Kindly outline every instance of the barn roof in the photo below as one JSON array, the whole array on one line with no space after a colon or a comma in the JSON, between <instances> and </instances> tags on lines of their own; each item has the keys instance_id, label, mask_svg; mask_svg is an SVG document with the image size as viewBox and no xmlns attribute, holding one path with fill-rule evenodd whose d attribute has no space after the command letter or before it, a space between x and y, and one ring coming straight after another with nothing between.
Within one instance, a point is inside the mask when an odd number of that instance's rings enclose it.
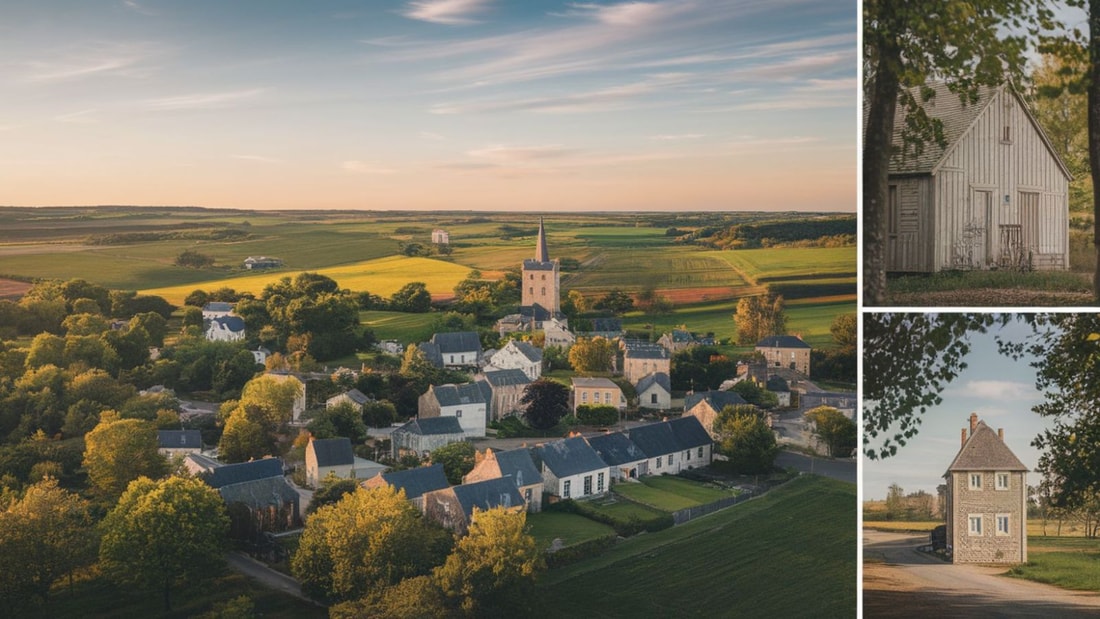
<instances>
[{"instance_id":1,"label":"barn roof","mask_svg":"<svg viewBox=\"0 0 1100 619\"><path fill-rule=\"evenodd\" d=\"M219 487L218 492L226 503L242 503L251 507L258 508L273 506L279 507L289 504L298 504L300 497L296 490L290 486L283 476L269 477Z\"/></svg>"},{"instance_id":2,"label":"barn roof","mask_svg":"<svg viewBox=\"0 0 1100 619\"><path fill-rule=\"evenodd\" d=\"M710 445L714 442L697 417L691 415L687 415L676 419L672 419L667 422L677 440L683 448L692 448Z\"/></svg>"},{"instance_id":3,"label":"barn roof","mask_svg":"<svg viewBox=\"0 0 1100 619\"><path fill-rule=\"evenodd\" d=\"M468 331L464 332L437 333L433 335L431 342L437 346L441 354L475 351L481 351L482 347L477 333Z\"/></svg>"},{"instance_id":4,"label":"barn roof","mask_svg":"<svg viewBox=\"0 0 1100 619\"><path fill-rule=\"evenodd\" d=\"M484 372L484 377L486 381L494 387L498 387L512 385L525 385L530 383L531 381L523 371L518 369L507 369L505 370L493 370Z\"/></svg>"},{"instance_id":5,"label":"barn roof","mask_svg":"<svg viewBox=\"0 0 1100 619\"><path fill-rule=\"evenodd\" d=\"M671 428L667 422L660 422L632 428L629 431L629 437L647 457L654 457L677 452L683 450Z\"/></svg>"},{"instance_id":6,"label":"barn roof","mask_svg":"<svg viewBox=\"0 0 1100 619\"><path fill-rule=\"evenodd\" d=\"M948 472L977 470L984 471L994 470L1005 471L1025 471L1029 470L1012 452L994 430L982 421L978 421L975 428L948 468Z\"/></svg>"},{"instance_id":7,"label":"barn roof","mask_svg":"<svg viewBox=\"0 0 1100 619\"><path fill-rule=\"evenodd\" d=\"M459 385L449 384L430 387L441 407L442 406L459 406L469 404L485 404L485 399L484 394L476 383L465 383Z\"/></svg>"}]
</instances>

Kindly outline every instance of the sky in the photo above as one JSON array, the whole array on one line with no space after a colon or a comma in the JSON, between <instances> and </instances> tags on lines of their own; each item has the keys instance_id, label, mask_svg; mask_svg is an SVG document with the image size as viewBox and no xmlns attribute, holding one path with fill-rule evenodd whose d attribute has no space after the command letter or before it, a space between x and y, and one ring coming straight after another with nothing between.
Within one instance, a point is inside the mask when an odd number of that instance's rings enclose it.
<instances>
[{"instance_id":1,"label":"sky","mask_svg":"<svg viewBox=\"0 0 1100 619\"><path fill-rule=\"evenodd\" d=\"M788 0L670 0L593 2L476 0L253 0L6 0L0 17L0 206L126 204L258 208L565 210L855 210L857 145L856 2Z\"/></svg>"},{"instance_id":2,"label":"sky","mask_svg":"<svg viewBox=\"0 0 1100 619\"><path fill-rule=\"evenodd\" d=\"M918 434L899 449L897 455L883 460L863 460L863 500L885 500L890 484L897 483L907 494L921 489L935 496L937 486L945 482L942 477L961 447L960 429L969 427L969 417L972 412L994 430L1004 428L1006 446L1033 472L1042 453L1031 445L1031 441L1051 424L1030 409L1044 400L1035 386L1036 370L1029 365L1030 356L1015 361L998 353L995 337L1022 342L1031 331L1030 327L1014 321L1002 328L994 327L988 333L969 335L972 349L966 360L968 366L942 391L943 402L925 413ZM1028 473L1028 483L1036 486L1040 480L1038 474Z\"/></svg>"}]
</instances>

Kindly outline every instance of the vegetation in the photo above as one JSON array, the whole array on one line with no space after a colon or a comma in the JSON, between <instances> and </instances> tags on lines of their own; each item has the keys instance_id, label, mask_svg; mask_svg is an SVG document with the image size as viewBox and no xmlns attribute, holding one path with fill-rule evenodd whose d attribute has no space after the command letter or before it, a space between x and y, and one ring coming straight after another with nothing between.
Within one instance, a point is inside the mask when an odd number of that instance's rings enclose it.
<instances>
[{"instance_id":1,"label":"vegetation","mask_svg":"<svg viewBox=\"0 0 1100 619\"><path fill-rule=\"evenodd\" d=\"M569 411L570 394L568 388L561 384L541 377L527 386L520 400L524 418L531 427L537 429L548 429L556 425Z\"/></svg>"},{"instance_id":2,"label":"vegetation","mask_svg":"<svg viewBox=\"0 0 1100 619\"><path fill-rule=\"evenodd\" d=\"M475 464L476 450L472 443L465 441L460 441L437 448L430 453L430 461L434 464L442 464L447 481L453 485L461 484L464 476L472 470Z\"/></svg>"},{"instance_id":3,"label":"vegetation","mask_svg":"<svg viewBox=\"0 0 1100 619\"><path fill-rule=\"evenodd\" d=\"M835 408L827 406L822 406L807 411L804 416L813 424L813 434L827 446L830 456L848 457L856 448L858 431L855 422Z\"/></svg>"},{"instance_id":4,"label":"vegetation","mask_svg":"<svg viewBox=\"0 0 1100 619\"><path fill-rule=\"evenodd\" d=\"M784 300L782 295L770 295L764 296L752 296L742 298L737 305L737 310L734 318L737 330L737 343L744 345L754 345L766 337L787 334L786 315L784 311Z\"/></svg>"},{"instance_id":5,"label":"vegetation","mask_svg":"<svg viewBox=\"0 0 1100 619\"><path fill-rule=\"evenodd\" d=\"M714 421L714 433L718 436L717 447L720 452L727 457L732 469L743 474L767 473L772 470L775 458L779 452L774 433L767 425L761 412L751 405L725 406Z\"/></svg>"}]
</instances>

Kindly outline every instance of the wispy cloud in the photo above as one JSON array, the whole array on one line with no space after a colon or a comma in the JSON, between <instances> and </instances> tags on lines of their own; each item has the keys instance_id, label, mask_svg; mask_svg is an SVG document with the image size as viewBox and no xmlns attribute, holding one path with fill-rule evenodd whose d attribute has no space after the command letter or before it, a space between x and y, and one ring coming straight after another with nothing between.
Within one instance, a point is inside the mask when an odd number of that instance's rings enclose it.
<instances>
[{"instance_id":1,"label":"wispy cloud","mask_svg":"<svg viewBox=\"0 0 1100 619\"><path fill-rule=\"evenodd\" d=\"M478 22L473 16L486 10L490 0L424 0L409 2L402 14L412 19L448 25L466 25Z\"/></svg>"},{"instance_id":2,"label":"wispy cloud","mask_svg":"<svg viewBox=\"0 0 1100 619\"><path fill-rule=\"evenodd\" d=\"M423 139L433 141L445 141L446 137L440 134L434 132L426 131L420 131L418 136Z\"/></svg>"},{"instance_id":3,"label":"wispy cloud","mask_svg":"<svg viewBox=\"0 0 1100 619\"><path fill-rule=\"evenodd\" d=\"M470 114L515 111L529 111L555 113L574 113L600 111L622 108L642 97L679 86L691 80L689 74L670 73L651 76L641 81L609 87L588 92L510 99L499 99L440 104L433 106L430 111L435 114Z\"/></svg>"},{"instance_id":4,"label":"wispy cloud","mask_svg":"<svg viewBox=\"0 0 1100 619\"><path fill-rule=\"evenodd\" d=\"M144 100L142 107L149 110L164 111L222 108L231 107L248 100L253 99L266 91L262 88L222 92L197 93Z\"/></svg>"},{"instance_id":5,"label":"wispy cloud","mask_svg":"<svg viewBox=\"0 0 1100 619\"><path fill-rule=\"evenodd\" d=\"M146 65L148 60L159 53L156 46L148 43L93 42L72 46L66 49L54 52L48 57L35 59L24 63L26 70L24 77L26 81L44 83L57 82L102 76L145 77L151 72L152 68Z\"/></svg>"},{"instance_id":6,"label":"wispy cloud","mask_svg":"<svg viewBox=\"0 0 1100 619\"><path fill-rule=\"evenodd\" d=\"M91 124L99 122L92 115L98 110L94 109L85 109L80 111L63 114L54 117L54 120L58 122L80 124Z\"/></svg>"},{"instance_id":7,"label":"wispy cloud","mask_svg":"<svg viewBox=\"0 0 1100 619\"><path fill-rule=\"evenodd\" d=\"M349 160L341 163L341 168L347 172L355 174L366 175L390 175L395 174L397 170L369 162L358 160Z\"/></svg>"},{"instance_id":8,"label":"wispy cloud","mask_svg":"<svg viewBox=\"0 0 1100 619\"><path fill-rule=\"evenodd\" d=\"M464 173L484 173L507 178L556 174L578 169L589 169L594 167L623 165L654 161L663 161L682 158L682 154L660 152L642 153L600 153L558 144L532 145L514 145L499 144L466 151L467 160L440 164L436 167Z\"/></svg>"},{"instance_id":9,"label":"wispy cloud","mask_svg":"<svg viewBox=\"0 0 1100 619\"><path fill-rule=\"evenodd\" d=\"M1038 395L1032 384L1021 382L998 380L972 380L966 382L964 386L949 389L954 395L978 398L984 400L1011 402L1017 402L1033 399Z\"/></svg>"},{"instance_id":10,"label":"wispy cloud","mask_svg":"<svg viewBox=\"0 0 1100 619\"><path fill-rule=\"evenodd\" d=\"M283 160L260 155L240 154L230 155L234 159L252 162L272 164L276 164L283 163Z\"/></svg>"},{"instance_id":11,"label":"wispy cloud","mask_svg":"<svg viewBox=\"0 0 1100 619\"><path fill-rule=\"evenodd\" d=\"M495 145L487 147L468 151L468 155L474 157L500 163L506 163L527 162L550 159L557 159L578 152L574 149L569 149L559 145L521 146Z\"/></svg>"}]
</instances>

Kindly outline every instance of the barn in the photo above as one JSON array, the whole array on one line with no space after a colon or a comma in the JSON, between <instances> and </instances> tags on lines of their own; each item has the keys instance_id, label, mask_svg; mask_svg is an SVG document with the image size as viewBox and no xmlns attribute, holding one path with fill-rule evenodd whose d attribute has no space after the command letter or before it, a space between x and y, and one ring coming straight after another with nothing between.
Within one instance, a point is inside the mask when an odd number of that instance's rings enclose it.
<instances>
[{"instance_id":1,"label":"barn","mask_svg":"<svg viewBox=\"0 0 1100 619\"><path fill-rule=\"evenodd\" d=\"M894 272L933 272L952 269L1064 270L1069 267L1068 188L1071 175L1019 93L1010 84L980 89L977 100L964 102L943 83L930 84L936 95L922 105L931 118L941 120L945 145L930 143L917 153L912 147L902 148L901 130L905 121L904 107L899 106L894 133L895 148L890 167L887 212L887 270Z\"/></svg>"}]
</instances>

